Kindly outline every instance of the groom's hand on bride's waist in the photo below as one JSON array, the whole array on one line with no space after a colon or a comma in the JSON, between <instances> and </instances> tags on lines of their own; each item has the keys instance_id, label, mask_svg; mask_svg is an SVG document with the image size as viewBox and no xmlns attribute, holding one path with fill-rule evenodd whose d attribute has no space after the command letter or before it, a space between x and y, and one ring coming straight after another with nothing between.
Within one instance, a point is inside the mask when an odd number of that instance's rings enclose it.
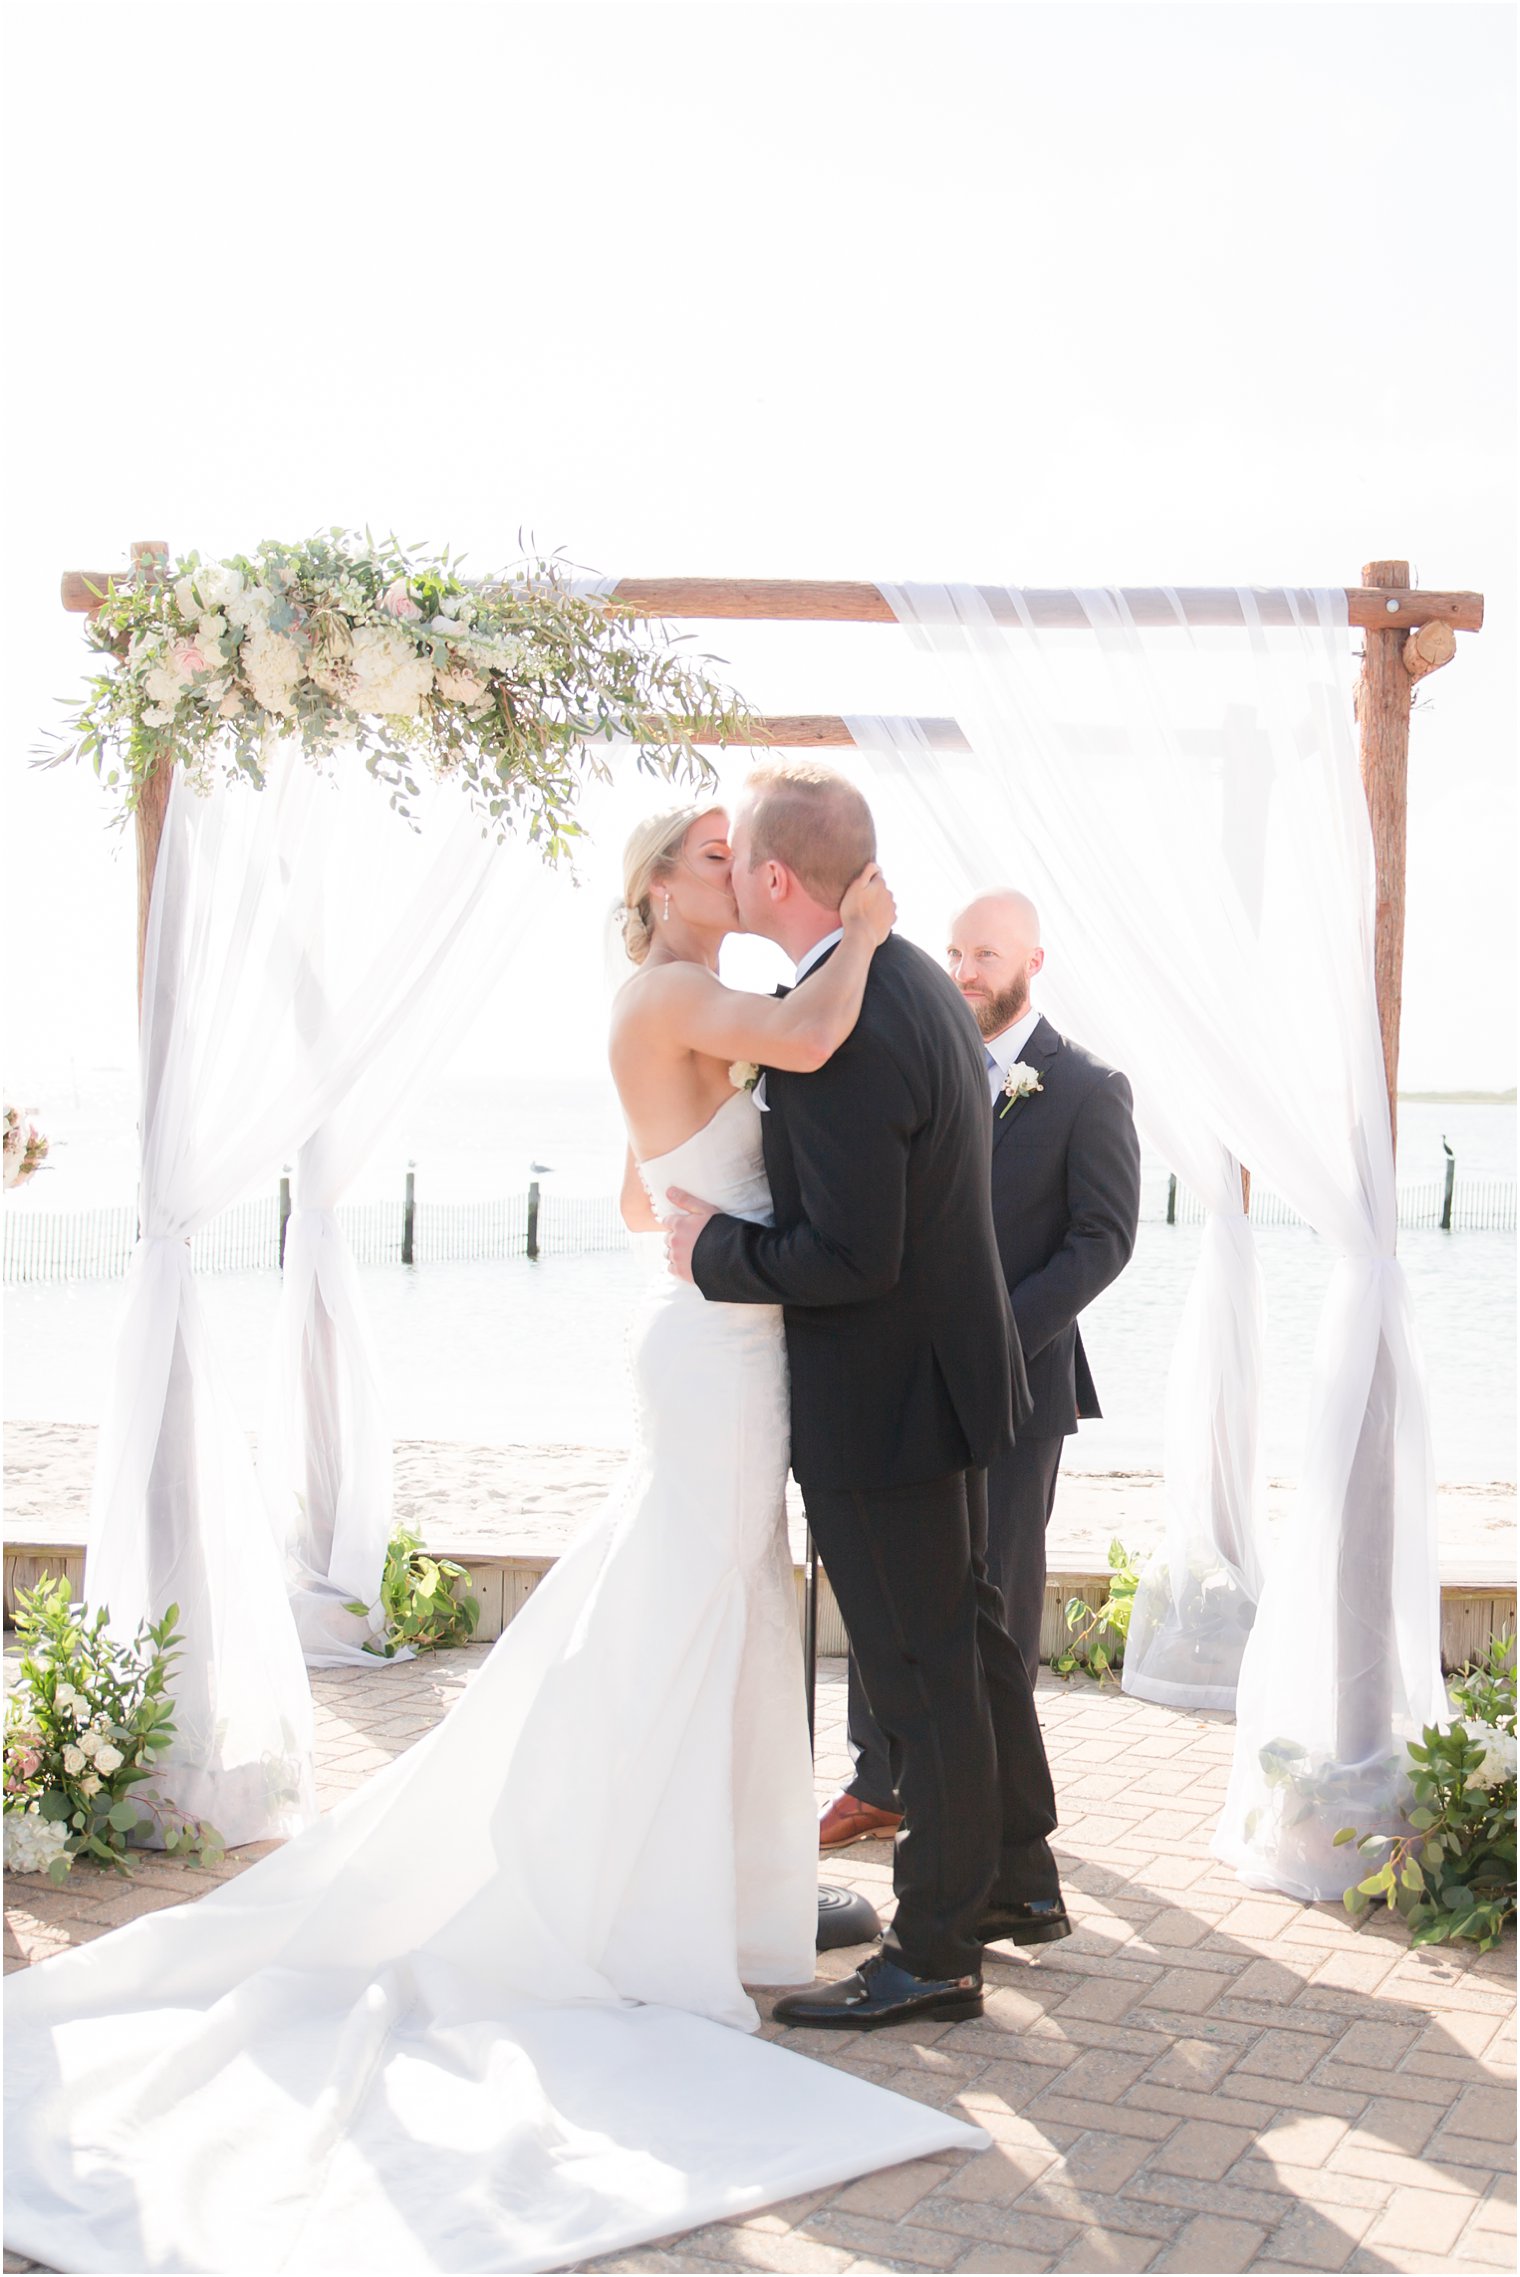
<instances>
[{"instance_id":1,"label":"groom's hand on bride's waist","mask_svg":"<svg viewBox=\"0 0 1520 2277\"><path fill-rule=\"evenodd\" d=\"M694 1284L692 1256L697 1241L708 1222L719 1213L713 1206L681 1189L673 1187L668 1190L668 1198L683 1214L666 1222L666 1248L669 1267L676 1276Z\"/></svg>"}]
</instances>

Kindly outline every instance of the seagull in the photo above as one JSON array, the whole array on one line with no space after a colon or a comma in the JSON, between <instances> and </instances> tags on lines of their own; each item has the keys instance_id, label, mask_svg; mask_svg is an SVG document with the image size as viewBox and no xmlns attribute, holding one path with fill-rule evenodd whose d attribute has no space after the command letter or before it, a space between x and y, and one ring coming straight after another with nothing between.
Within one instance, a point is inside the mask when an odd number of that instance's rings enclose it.
<instances>
[{"instance_id":1,"label":"seagull","mask_svg":"<svg viewBox=\"0 0 1520 2277\"><path fill-rule=\"evenodd\" d=\"M531 1174L552 1174L553 1167L534 1160L528 1166Z\"/></svg>"}]
</instances>

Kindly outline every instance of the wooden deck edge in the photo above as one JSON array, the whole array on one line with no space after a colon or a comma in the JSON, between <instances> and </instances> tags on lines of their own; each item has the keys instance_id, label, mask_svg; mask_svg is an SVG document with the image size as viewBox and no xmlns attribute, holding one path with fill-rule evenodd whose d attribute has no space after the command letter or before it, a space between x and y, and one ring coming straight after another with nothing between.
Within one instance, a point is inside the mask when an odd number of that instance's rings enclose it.
<instances>
[{"instance_id":1,"label":"wooden deck edge","mask_svg":"<svg viewBox=\"0 0 1520 2277\"><path fill-rule=\"evenodd\" d=\"M1490 1638L1516 1625L1516 1584L1454 1581L1441 1584L1441 1647L1444 1668L1462 1667L1484 1651ZM512 1620L559 1555L551 1551L512 1554L450 1546L444 1553L466 1567L482 1605L477 1641L493 1641ZM39 1545L18 1541L4 1544L4 1617L7 1628L13 1622L17 1593L33 1588L45 1574L64 1574L73 1589L83 1589L84 1545ZM1071 1597L1080 1596L1096 1607L1106 1598L1110 1576L1106 1568L1060 1568L1048 1574L1041 1637L1041 1656L1049 1660L1064 1650L1070 1641L1063 1608ZM819 1604L819 1653L825 1657L840 1657L848 1650L845 1628L826 1574L822 1574ZM793 1568L800 1616L803 1603L803 1575L800 1566Z\"/></svg>"}]
</instances>

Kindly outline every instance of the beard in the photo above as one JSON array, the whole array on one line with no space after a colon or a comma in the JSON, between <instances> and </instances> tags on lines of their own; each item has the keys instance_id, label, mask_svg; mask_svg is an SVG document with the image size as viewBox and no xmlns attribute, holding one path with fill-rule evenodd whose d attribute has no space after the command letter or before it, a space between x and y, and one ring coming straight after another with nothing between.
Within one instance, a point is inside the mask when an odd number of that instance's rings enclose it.
<instances>
[{"instance_id":1,"label":"beard","mask_svg":"<svg viewBox=\"0 0 1520 2277\"><path fill-rule=\"evenodd\" d=\"M1001 993L971 1001L971 1006L981 1034L989 1040L1004 1031L1027 1011L1030 997L1029 978L1026 970Z\"/></svg>"}]
</instances>

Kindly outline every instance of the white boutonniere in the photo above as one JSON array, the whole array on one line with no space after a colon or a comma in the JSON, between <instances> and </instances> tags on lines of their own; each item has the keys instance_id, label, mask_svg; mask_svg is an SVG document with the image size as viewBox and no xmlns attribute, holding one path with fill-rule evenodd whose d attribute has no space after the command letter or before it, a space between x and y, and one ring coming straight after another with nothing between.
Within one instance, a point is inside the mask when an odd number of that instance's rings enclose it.
<instances>
[{"instance_id":1,"label":"white boutonniere","mask_svg":"<svg viewBox=\"0 0 1520 2277\"><path fill-rule=\"evenodd\" d=\"M753 1092L761 1074L759 1066L754 1063L736 1061L730 1065L728 1073L730 1082L736 1090Z\"/></svg>"},{"instance_id":2,"label":"white boutonniere","mask_svg":"<svg viewBox=\"0 0 1520 2277\"><path fill-rule=\"evenodd\" d=\"M1005 1103L1001 1109L999 1119L1006 1115L1018 1100L1044 1089L1037 1071L1025 1063L1016 1062L1007 1069L1002 1088Z\"/></svg>"}]
</instances>

